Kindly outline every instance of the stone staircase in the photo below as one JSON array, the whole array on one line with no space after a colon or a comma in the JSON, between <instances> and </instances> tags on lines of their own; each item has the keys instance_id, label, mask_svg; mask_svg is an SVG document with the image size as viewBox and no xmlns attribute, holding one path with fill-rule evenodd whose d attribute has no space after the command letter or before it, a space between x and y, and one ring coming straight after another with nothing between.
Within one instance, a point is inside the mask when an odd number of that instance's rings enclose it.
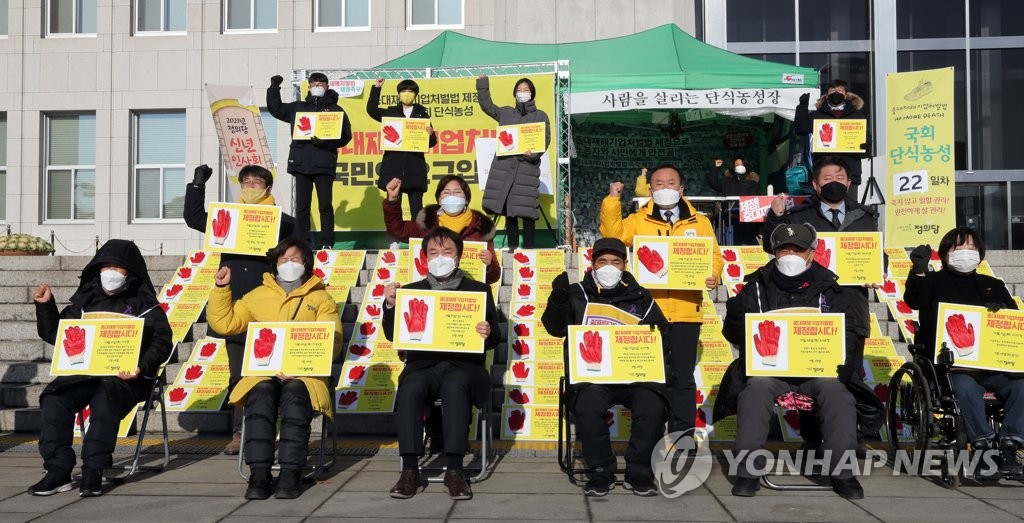
<instances>
[{"instance_id":1,"label":"stone staircase","mask_svg":"<svg viewBox=\"0 0 1024 523\"><path fill-rule=\"evenodd\" d=\"M0 257L0 433L18 432L37 433L39 429L39 394L50 380L49 369L53 348L39 339L36 333L34 307L31 298L35 286L45 281L50 284L61 309L77 287L78 275L90 257ZM229 412L207 413L168 413L169 430L175 433L225 435L231 430ZM1013 251L989 251L987 257L996 274L1005 280L1011 292L1018 296L1024 293L1024 257ZM394 435L393 414L346 414L341 419L340 432L347 434L374 435ZM358 280L341 312L345 330L346 347L378 253L371 251L367 255ZM172 279L175 269L184 261L182 256L146 257L153 281L159 285ZM206 336L206 323L194 324L191 335L176 347L177 356L168 367L168 376L173 377L192 351L192 341ZM906 356L906 343L901 342L898 326L890 319L886 305L872 301L870 307L880 320L882 331L893 339L900 354ZM494 406L500 405L503 397L502 379L506 365L507 345L503 342L496 351L492 374ZM507 257L498 300L502 313L507 317L513 290L511 260ZM712 294L718 313L724 315L725 289L721 287ZM566 254L566 265L571 275L575 274L575 256ZM502 338L507 339L507 323L502 323ZM319 418L314 423L314 431L319 430Z\"/></svg>"}]
</instances>

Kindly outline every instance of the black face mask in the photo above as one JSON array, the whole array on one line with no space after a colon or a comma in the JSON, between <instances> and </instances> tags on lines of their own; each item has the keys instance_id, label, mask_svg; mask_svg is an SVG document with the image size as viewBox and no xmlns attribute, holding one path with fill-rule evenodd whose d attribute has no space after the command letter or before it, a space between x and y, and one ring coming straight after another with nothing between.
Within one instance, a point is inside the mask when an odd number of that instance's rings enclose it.
<instances>
[{"instance_id":1,"label":"black face mask","mask_svg":"<svg viewBox=\"0 0 1024 523\"><path fill-rule=\"evenodd\" d=\"M822 199L830 203L839 203L845 198L848 190L847 186L841 182L833 181L821 186L819 194Z\"/></svg>"},{"instance_id":2,"label":"black face mask","mask_svg":"<svg viewBox=\"0 0 1024 523\"><path fill-rule=\"evenodd\" d=\"M831 106L839 106L845 102L845 95L837 91L832 93L827 96L827 100Z\"/></svg>"}]
</instances>

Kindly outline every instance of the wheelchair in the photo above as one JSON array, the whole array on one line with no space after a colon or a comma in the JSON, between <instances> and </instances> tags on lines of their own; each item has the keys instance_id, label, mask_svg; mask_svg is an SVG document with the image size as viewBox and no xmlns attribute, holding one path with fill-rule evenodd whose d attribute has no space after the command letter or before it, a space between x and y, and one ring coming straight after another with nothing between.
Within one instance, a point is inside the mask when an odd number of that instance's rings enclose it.
<instances>
[{"instance_id":1,"label":"wheelchair","mask_svg":"<svg viewBox=\"0 0 1024 523\"><path fill-rule=\"evenodd\" d=\"M901 366L892 377L889 384L889 397L886 410L886 425L888 436L889 463L894 465L899 451L912 452L928 457L925 451L941 451L939 470L941 484L948 489L958 488L962 480L967 478L963 469L956 465L968 463L968 440L965 421L953 392L950 371L954 365L953 351L943 342L938 352L937 364L932 362L923 345L912 344L907 347L914 358ZM986 415L997 433L1003 417L1003 401L991 393L985 393ZM929 463L913 460L910 465L916 474Z\"/></svg>"}]
</instances>

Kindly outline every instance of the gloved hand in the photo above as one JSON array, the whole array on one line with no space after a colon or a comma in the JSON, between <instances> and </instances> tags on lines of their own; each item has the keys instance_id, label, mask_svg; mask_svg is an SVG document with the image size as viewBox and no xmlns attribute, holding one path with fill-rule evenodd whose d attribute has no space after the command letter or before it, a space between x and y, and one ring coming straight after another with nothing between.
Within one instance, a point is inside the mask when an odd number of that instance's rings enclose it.
<instances>
[{"instance_id":1,"label":"gloved hand","mask_svg":"<svg viewBox=\"0 0 1024 523\"><path fill-rule=\"evenodd\" d=\"M203 164L195 168L194 173L194 177L192 183L197 186L203 187L207 181L211 178L213 171L208 165Z\"/></svg>"},{"instance_id":2,"label":"gloved hand","mask_svg":"<svg viewBox=\"0 0 1024 523\"><path fill-rule=\"evenodd\" d=\"M929 262L931 258L931 254L932 250L930 245L919 245L913 249L909 255L912 262L912 272L915 274L925 273L928 269Z\"/></svg>"},{"instance_id":3,"label":"gloved hand","mask_svg":"<svg viewBox=\"0 0 1024 523\"><path fill-rule=\"evenodd\" d=\"M1003 308L1004 308L1004 304L997 302L990 302L983 305L989 312L996 313Z\"/></svg>"},{"instance_id":4,"label":"gloved hand","mask_svg":"<svg viewBox=\"0 0 1024 523\"><path fill-rule=\"evenodd\" d=\"M273 88L280 88L284 80L282 76L278 75L273 75L270 80L272 89Z\"/></svg>"},{"instance_id":5,"label":"gloved hand","mask_svg":"<svg viewBox=\"0 0 1024 523\"><path fill-rule=\"evenodd\" d=\"M570 285L568 278L567 273L563 272L552 281L552 286L551 293L549 298L554 298L553 302L560 303L565 303L568 299L568 293Z\"/></svg>"},{"instance_id":6,"label":"gloved hand","mask_svg":"<svg viewBox=\"0 0 1024 523\"><path fill-rule=\"evenodd\" d=\"M311 143L315 146L321 148L326 148L328 147L324 140L323 140L316 136L312 136L314 137L311 137Z\"/></svg>"},{"instance_id":7,"label":"gloved hand","mask_svg":"<svg viewBox=\"0 0 1024 523\"><path fill-rule=\"evenodd\" d=\"M805 106L809 104L809 93L803 93L799 98L799 105Z\"/></svg>"},{"instance_id":8,"label":"gloved hand","mask_svg":"<svg viewBox=\"0 0 1024 523\"><path fill-rule=\"evenodd\" d=\"M837 365L837 377L840 381L845 382L851 381L854 377L857 370L853 367L843 364Z\"/></svg>"}]
</instances>

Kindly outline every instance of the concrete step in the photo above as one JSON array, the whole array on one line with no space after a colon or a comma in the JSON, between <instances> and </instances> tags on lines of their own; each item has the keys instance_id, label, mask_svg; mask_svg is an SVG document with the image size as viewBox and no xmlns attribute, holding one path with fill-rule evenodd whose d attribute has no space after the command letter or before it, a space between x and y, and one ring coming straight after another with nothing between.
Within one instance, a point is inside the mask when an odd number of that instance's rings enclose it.
<instances>
[{"instance_id":1,"label":"concrete step","mask_svg":"<svg viewBox=\"0 0 1024 523\"><path fill-rule=\"evenodd\" d=\"M8 340L12 341L21 340L38 340L38 337L35 319L28 321L10 321L0 322L0 340Z\"/></svg>"},{"instance_id":2,"label":"concrete step","mask_svg":"<svg viewBox=\"0 0 1024 523\"><path fill-rule=\"evenodd\" d=\"M26 303L8 303L0 304L0 321L36 321L35 304L27 301Z\"/></svg>"},{"instance_id":3,"label":"concrete step","mask_svg":"<svg viewBox=\"0 0 1024 523\"><path fill-rule=\"evenodd\" d=\"M33 340L0 341L0 361L21 362L31 361L42 362L50 361L53 353L52 345L48 344L37 338Z\"/></svg>"},{"instance_id":4,"label":"concrete step","mask_svg":"<svg viewBox=\"0 0 1024 523\"><path fill-rule=\"evenodd\" d=\"M42 384L49 383L53 378L50 374L50 362L36 362L26 361L22 362L0 361L0 383L5 384Z\"/></svg>"}]
</instances>

